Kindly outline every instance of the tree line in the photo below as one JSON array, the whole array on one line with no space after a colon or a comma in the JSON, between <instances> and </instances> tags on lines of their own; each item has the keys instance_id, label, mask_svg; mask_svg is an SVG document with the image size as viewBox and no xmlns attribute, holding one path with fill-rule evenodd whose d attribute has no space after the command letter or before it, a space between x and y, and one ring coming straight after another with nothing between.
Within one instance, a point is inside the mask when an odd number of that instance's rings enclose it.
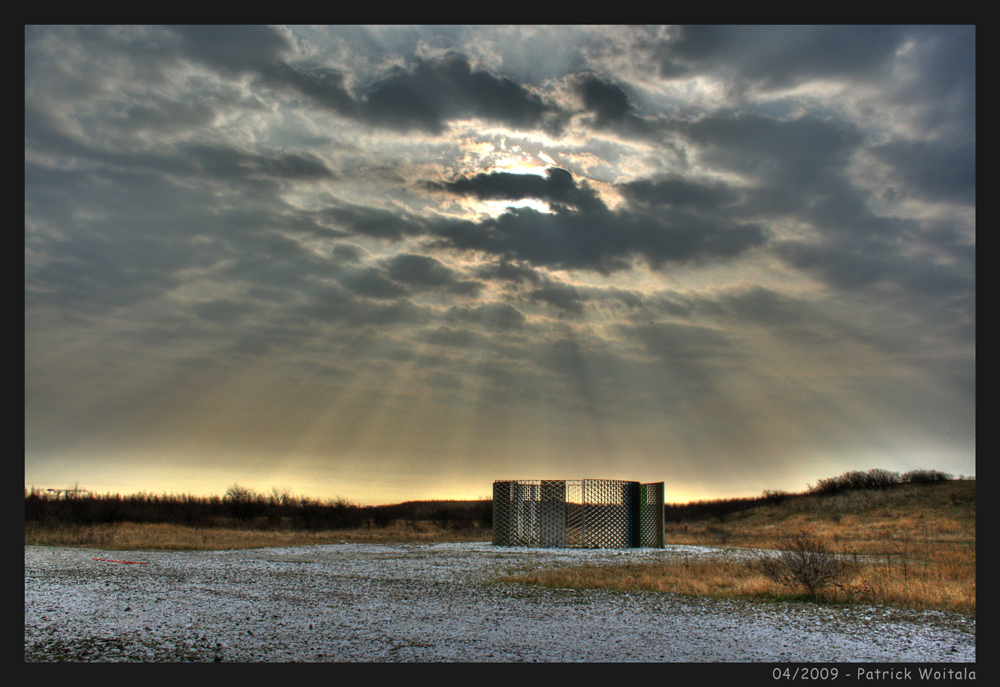
<instances>
[{"instance_id":1,"label":"tree line","mask_svg":"<svg viewBox=\"0 0 1000 687\"><path fill-rule=\"evenodd\" d=\"M130 495L111 494L97 495L78 488L61 490L25 489L25 522L43 526L112 524L122 522L145 523L164 523L195 527L247 527L314 530L347 529L370 527L382 528L401 521L413 523L429 521L446 528L490 527L492 519L491 501L419 501L377 506L364 506L339 498L321 500L295 495L288 490L273 488L267 494L234 483L223 496L198 496L187 494L158 495L144 492Z\"/></svg>"},{"instance_id":2,"label":"tree line","mask_svg":"<svg viewBox=\"0 0 1000 687\"><path fill-rule=\"evenodd\" d=\"M413 501L393 505L363 506L341 498L321 500L295 495L288 490L275 487L265 494L234 483L223 496L165 495L142 493L123 496L118 494L97 495L78 488L55 490L25 489L25 522L48 526L65 524L90 525L122 522L175 524L194 527L266 527L280 529L328 530L367 527L383 528L398 522L432 522L445 528L492 527L492 502L487 499L472 501ZM880 469L849 471L838 476L820 480L800 494L766 488L760 496L698 501L682 504L664 504L665 522L684 522L727 517L759 506L812 495L829 495L848 490L881 489L903 484L935 484L953 479L952 475L934 470L914 470L904 473Z\"/></svg>"}]
</instances>

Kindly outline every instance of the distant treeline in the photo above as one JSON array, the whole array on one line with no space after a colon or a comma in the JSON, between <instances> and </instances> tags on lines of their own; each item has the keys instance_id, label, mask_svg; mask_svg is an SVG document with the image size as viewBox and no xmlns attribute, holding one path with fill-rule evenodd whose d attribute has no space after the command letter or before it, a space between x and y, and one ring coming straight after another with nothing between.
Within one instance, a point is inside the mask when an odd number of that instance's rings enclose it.
<instances>
[{"instance_id":1,"label":"distant treeline","mask_svg":"<svg viewBox=\"0 0 1000 687\"><path fill-rule=\"evenodd\" d=\"M224 496L160 495L142 493L124 496L117 494L95 495L80 489L58 490L25 489L25 522L46 526L111 524L121 522L148 523L166 523L205 528L238 526L263 528L319 530L385 527L401 521L414 523L431 521L441 526L455 529L492 526L491 501L418 501L379 506L362 506L343 499L320 500L296 496L285 490L273 489L266 495L238 485L233 485Z\"/></svg>"},{"instance_id":2,"label":"distant treeline","mask_svg":"<svg viewBox=\"0 0 1000 687\"><path fill-rule=\"evenodd\" d=\"M118 494L96 495L79 489L57 490L25 489L25 521L45 526L110 524L119 522L179 524L194 527L251 527L281 529L328 530L370 527L383 528L399 522L432 522L443 527L457 529L492 526L492 504L490 500L466 501L413 501L393 505L363 506L341 499L320 500L296 496L287 490L273 489L265 494L234 484L223 496L159 495L145 493L123 496ZM819 481L800 494L766 489L760 496L698 501L682 504L664 504L665 522L684 522L727 517L759 506L818 495L829 495L848 490L881 489L903 484L934 484L953 479L951 475L933 470L914 470L903 474L881 469L854 471Z\"/></svg>"},{"instance_id":3,"label":"distant treeline","mask_svg":"<svg viewBox=\"0 0 1000 687\"><path fill-rule=\"evenodd\" d=\"M873 469L866 471L849 471L835 477L820 480L814 485L809 485L806 491L798 493L767 489L760 496L698 501L684 504L665 504L665 522L684 522L717 518L722 520L731 515L767 504L778 504L790 499L797 499L815 495L830 495L849 490L881 489L903 484L931 484L944 482L954 479L952 475L934 470L916 470L900 473L882 469Z\"/></svg>"}]
</instances>

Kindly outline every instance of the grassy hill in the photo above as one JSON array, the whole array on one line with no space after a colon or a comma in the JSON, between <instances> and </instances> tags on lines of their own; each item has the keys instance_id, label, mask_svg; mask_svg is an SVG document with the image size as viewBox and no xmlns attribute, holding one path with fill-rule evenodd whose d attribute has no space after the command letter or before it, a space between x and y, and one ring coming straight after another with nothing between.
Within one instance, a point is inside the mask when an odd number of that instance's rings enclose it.
<instances>
[{"instance_id":1,"label":"grassy hill","mask_svg":"<svg viewBox=\"0 0 1000 687\"><path fill-rule=\"evenodd\" d=\"M974 614L976 605L976 499L974 479L926 484L902 483L877 488L845 489L832 493L783 494L755 499L737 499L667 506L666 543L753 550L749 556L683 556L652 564L626 564L613 567L585 566L513 577L508 581L560 588L588 588L661 591L703 596L773 600L798 599L836 603L865 603L910 608L946 610ZM813 589L801 583L803 576L794 574L814 566L834 573ZM768 560L778 560L777 565L765 565Z\"/></svg>"},{"instance_id":2,"label":"grassy hill","mask_svg":"<svg viewBox=\"0 0 1000 687\"><path fill-rule=\"evenodd\" d=\"M708 501L690 517L665 524L667 543L776 548L777 541L789 532L806 531L827 540L833 545L860 547L870 551L884 548L892 542L962 545L975 546L976 501L976 480L953 480L932 484L897 484L875 489L851 489L832 494L791 494L775 499L746 500L742 508L731 510L720 500L714 513Z\"/></svg>"}]
</instances>

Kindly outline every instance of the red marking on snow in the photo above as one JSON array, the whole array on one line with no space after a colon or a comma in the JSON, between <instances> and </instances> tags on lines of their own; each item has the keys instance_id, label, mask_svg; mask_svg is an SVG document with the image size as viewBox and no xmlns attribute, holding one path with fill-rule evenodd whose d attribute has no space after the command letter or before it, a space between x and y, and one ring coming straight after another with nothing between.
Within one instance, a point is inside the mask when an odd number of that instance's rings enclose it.
<instances>
[{"instance_id":1,"label":"red marking on snow","mask_svg":"<svg viewBox=\"0 0 1000 687\"><path fill-rule=\"evenodd\" d=\"M97 558L93 558L93 560L98 561L111 562L127 564L139 564L144 565L149 563L146 562L124 561L107 559Z\"/></svg>"}]
</instances>

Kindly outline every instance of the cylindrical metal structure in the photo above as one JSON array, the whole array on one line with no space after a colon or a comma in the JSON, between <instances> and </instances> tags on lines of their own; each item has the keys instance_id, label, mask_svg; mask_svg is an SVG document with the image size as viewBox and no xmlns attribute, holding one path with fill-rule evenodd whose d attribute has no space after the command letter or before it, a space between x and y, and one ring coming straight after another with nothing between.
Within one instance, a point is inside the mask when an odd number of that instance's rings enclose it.
<instances>
[{"instance_id":1,"label":"cylindrical metal structure","mask_svg":"<svg viewBox=\"0 0 1000 687\"><path fill-rule=\"evenodd\" d=\"M664 505L664 486L663 482L646 484L615 480L586 479L582 480L523 480L494 482L493 497L493 544L503 546L598 548L664 547L663 509Z\"/></svg>"}]
</instances>

